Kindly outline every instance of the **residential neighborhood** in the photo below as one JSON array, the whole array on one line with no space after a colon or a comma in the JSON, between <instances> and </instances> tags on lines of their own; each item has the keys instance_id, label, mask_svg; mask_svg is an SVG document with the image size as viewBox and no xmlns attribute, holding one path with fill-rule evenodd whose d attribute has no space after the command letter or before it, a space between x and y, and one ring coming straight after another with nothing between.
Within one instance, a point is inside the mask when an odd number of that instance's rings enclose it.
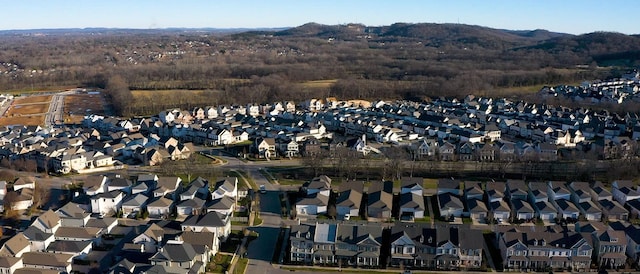
<instances>
[{"instance_id":1,"label":"residential neighborhood","mask_svg":"<svg viewBox=\"0 0 640 274\"><path fill-rule=\"evenodd\" d=\"M500 99L467 96L464 100L442 98L423 103L404 101L387 102L339 101L335 98L313 99L298 104L288 101L265 105L239 105L196 108L190 111L171 109L154 116L129 119L92 115L86 116L81 126L42 127L17 125L0 128L0 156L5 164L27 171L44 171L47 175L84 177L68 194L64 204L43 211L3 244L0 253L12 258L3 263L10 274L23 269L47 268L62 272L88 273L92 269L116 273L203 273L224 245L239 240L237 235L249 227L244 216L260 213L239 201L257 200L265 193L247 193L253 174L233 176L226 174L206 179L195 173L173 176L141 172L143 167L168 169L174 164L192 164L194 156L211 157L220 166L226 161L209 154L213 147L239 162L267 163L307 158L322 154L337 158L342 148L356 158L384 159L389 148L402 148L414 162L435 162L556 163L585 157L596 160L627 159L637 157L640 122L637 116L584 109L573 109ZM282 254L279 265L432 270L483 270L492 269L526 271L618 269L637 267L636 235L640 201L638 182L629 180L578 181L502 178L425 178L398 172L394 178L347 179L320 174L303 178L304 184L282 187L275 180L268 190L288 199L279 215L289 217L278 221ZM21 177L0 183L4 210L38 212L38 177ZM137 170L136 175L122 176L122 170ZM231 227L239 220L244 220L240 230ZM269 177L268 168L256 173Z\"/></svg>"},{"instance_id":2,"label":"residential neighborhood","mask_svg":"<svg viewBox=\"0 0 640 274\"><path fill-rule=\"evenodd\" d=\"M237 201L246 191L238 192L237 178L221 178L222 184L212 184L200 177L182 185L179 178L162 177L152 174L142 174L130 181L117 175L90 175L80 187L70 191L70 200L58 208L45 210L31 222L15 230L4 229L5 235L11 232L15 234L3 241L0 251L1 267L5 273L38 273L43 269L53 270L57 273L89 273L96 270L105 273L146 273L159 271L165 273L204 273L207 265L218 252L220 245L229 239L231 232L231 222ZM24 197L25 202L13 204L11 211L26 211L36 198L26 193L39 183L35 178L19 178L14 183L5 183L4 191L9 195L14 194ZM206 205L217 193L221 193L232 202L217 205L215 210L208 210ZM196 201L201 198L203 203L190 203L188 212L180 207L187 201ZM159 189L166 189L170 186L169 191L158 192Z\"/></svg>"}]
</instances>

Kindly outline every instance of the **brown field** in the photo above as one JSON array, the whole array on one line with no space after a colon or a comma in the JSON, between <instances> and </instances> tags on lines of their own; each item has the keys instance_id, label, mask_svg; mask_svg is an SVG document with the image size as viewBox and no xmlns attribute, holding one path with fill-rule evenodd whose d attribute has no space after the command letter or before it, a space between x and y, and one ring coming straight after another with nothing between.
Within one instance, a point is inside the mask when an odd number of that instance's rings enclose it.
<instances>
[{"instance_id":1,"label":"brown field","mask_svg":"<svg viewBox=\"0 0 640 274\"><path fill-rule=\"evenodd\" d=\"M64 97L64 119L65 123L80 123L85 115L92 114L105 115L105 101L103 95L85 94L75 94L73 95L68 95Z\"/></svg>"},{"instance_id":2,"label":"brown field","mask_svg":"<svg viewBox=\"0 0 640 274\"><path fill-rule=\"evenodd\" d=\"M49 104L47 103L39 103L37 104L19 105L15 104L11 106L7 114L7 116L11 117L12 116L17 116L33 114L43 114L47 112L48 112Z\"/></svg>"},{"instance_id":3,"label":"brown field","mask_svg":"<svg viewBox=\"0 0 640 274\"><path fill-rule=\"evenodd\" d=\"M40 95L36 96L18 97L14 100L16 105L25 104L44 103L49 103L47 102L51 101L52 95Z\"/></svg>"},{"instance_id":4,"label":"brown field","mask_svg":"<svg viewBox=\"0 0 640 274\"><path fill-rule=\"evenodd\" d=\"M14 125L18 124L23 125L43 125L44 121L45 115L38 115L36 116L27 116L1 117L0 120L0 125Z\"/></svg>"}]
</instances>

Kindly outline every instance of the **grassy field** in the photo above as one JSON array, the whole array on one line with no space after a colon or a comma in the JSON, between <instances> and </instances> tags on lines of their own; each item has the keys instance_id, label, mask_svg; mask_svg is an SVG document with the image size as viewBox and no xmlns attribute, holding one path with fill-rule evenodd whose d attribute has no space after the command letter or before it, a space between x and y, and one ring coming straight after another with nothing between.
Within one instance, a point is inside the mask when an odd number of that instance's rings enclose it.
<instances>
[{"instance_id":1,"label":"grassy field","mask_svg":"<svg viewBox=\"0 0 640 274\"><path fill-rule=\"evenodd\" d=\"M329 80L320 80L308 81L301 83L300 82L301 87L308 88L329 88L333 86L337 81L337 79L331 79Z\"/></svg>"}]
</instances>

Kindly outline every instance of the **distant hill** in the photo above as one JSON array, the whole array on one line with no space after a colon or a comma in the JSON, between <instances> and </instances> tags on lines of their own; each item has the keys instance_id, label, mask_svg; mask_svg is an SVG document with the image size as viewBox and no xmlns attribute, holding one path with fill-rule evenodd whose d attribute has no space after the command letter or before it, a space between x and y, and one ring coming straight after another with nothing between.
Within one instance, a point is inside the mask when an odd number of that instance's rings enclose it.
<instances>
[{"instance_id":1,"label":"distant hill","mask_svg":"<svg viewBox=\"0 0 640 274\"><path fill-rule=\"evenodd\" d=\"M301 26L273 33L274 36L291 37L315 37L327 39L332 38L343 40L352 40L361 39L365 36L370 39L376 39L380 41L390 41L415 40L423 43L428 46L438 47L451 44L466 45L477 47L500 49L533 45L550 38L572 36L568 34L556 33L543 30L521 31L502 30L479 26L459 24L446 24L424 23L415 24L399 23L388 26L380 26L370 27L359 24L335 25L325 25L314 23L309 23Z\"/></svg>"}]
</instances>

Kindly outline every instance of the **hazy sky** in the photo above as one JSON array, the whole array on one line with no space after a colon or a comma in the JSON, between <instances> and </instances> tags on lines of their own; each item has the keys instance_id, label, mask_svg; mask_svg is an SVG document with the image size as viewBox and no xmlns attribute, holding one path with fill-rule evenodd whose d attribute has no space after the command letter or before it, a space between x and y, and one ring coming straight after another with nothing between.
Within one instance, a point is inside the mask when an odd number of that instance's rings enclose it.
<instances>
[{"instance_id":1,"label":"hazy sky","mask_svg":"<svg viewBox=\"0 0 640 274\"><path fill-rule=\"evenodd\" d=\"M310 1L298 0L229 0L225 1L211 0L176 0L172 1L156 0L85 0L81 1L61 0L1 0L1 11L0 30L19 29L108 27L113 28L157 28L180 27L196 28L201 27L224 28L287 27L302 25L308 22L327 24L362 23L368 25L387 25L395 22L418 23L459 23L517 30L546 29L552 31L579 34L597 31L614 31L629 34L640 34L640 17L635 14L639 2L635 0L436 0L332 0Z\"/></svg>"}]
</instances>

